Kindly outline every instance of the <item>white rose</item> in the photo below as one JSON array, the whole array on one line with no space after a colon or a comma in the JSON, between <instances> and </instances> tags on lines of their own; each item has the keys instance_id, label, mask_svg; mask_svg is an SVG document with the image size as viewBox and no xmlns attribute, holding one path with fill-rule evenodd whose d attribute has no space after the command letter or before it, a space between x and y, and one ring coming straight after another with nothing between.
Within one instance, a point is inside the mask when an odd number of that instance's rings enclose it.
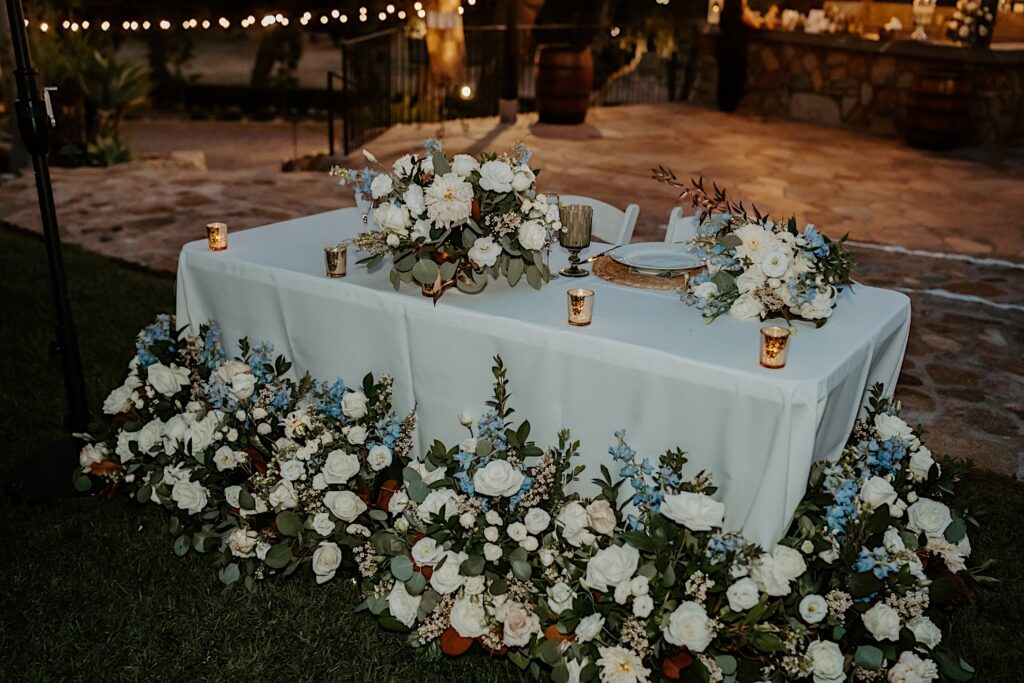
<instances>
[{"instance_id":1,"label":"white rose","mask_svg":"<svg viewBox=\"0 0 1024 683\"><path fill-rule=\"evenodd\" d=\"M654 602L650 595L643 595L636 598L633 603L632 610L635 617L642 619L646 619L652 613L654 606Z\"/></svg>"},{"instance_id":2,"label":"white rose","mask_svg":"<svg viewBox=\"0 0 1024 683\"><path fill-rule=\"evenodd\" d=\"M484 635L489 631L487 616L483 606L478 600L467 597L455 599L450 614L450 623L459 635L465 638L476 638Z\"/></svg>"},{"instance_id":3,"label":"white rose","mask_svg":"<svg viewBox=\"0 0 1024 683\"><path fill-rule=\"evenodd\" d=\"M881 477L874 476L863 485L859 495L861 499L870 510L874 510L884 505L893 506L897 498L897 494L890 482Z\"/></svg>"},{"instance_id":4,"label":"white rose","mask_svg":"<svg viewBox=\"0 0 1024 683\"><path fill-rule=\"evenodd\" d=\"M487 561L491 562L495 562L502 557L503 554L500 546L499 546L489 542L484 544L484 556Z\"/></svg>"},{"instance_id":5,"label":"white rose","mask_svg":"<svg viewBox=\"0 0 1024 683\"><path fill-rule=\"evenodd\" d=\"M541 508L534 507L529 509L524 517L525 526L529 533L535 535L539 534L548 528L551 520L550 514Z\"/></svg>"},{"instance_id":6,"label":"white rose","mask_svg":"<svg viewBox=\"0 0 1024 683\"><path fill-rule=\"evenodd\" d=\"M459 176L464 177L468 175L479 168L479 164L475 158L466 154L456 154L451 162L452 171Z\"/></svg>"},{"instance_id":7,"label":"white rose","mask_svg":"<svg viewBox=\"0 0 1024 683\"><path fill-rule=\"evenodd\" d=\"M909 459L908 466L913 480L917 482L926 480L932 467L935 463L930 451L927 447L921 446L918 450L912 453Z\"/></svg>"},{"instance_id":8,"label":"white rose","mask_svg":"<svg viewBox=\"0 0 1024 683\"><path fill-rule=\"evenodd\" d=\"M539 556L542 566L546 567L550 567L554 563L555 559L555 555L554 551L548 548L544 548L540 550Z\"/></svg>"},{"instance_id":9,"label":"white rose","mask_svg":"<svg viewBox=\"0 0 1024 683\"><path fill-rule=\"evenodd\" d=\"M446 551L443 547L437 543L435 539L428 537L424 537L417 541L411 549L411 554L412 558L416 564L422 567L432 566L441 560L444 556Z\"/></svg>"},{"instance_id":10,"label":"white rose","mask_svg":"<svg viewBox=\"0 0 1024 683\"><path fill-rule=\"evenodd\" d=\"M589 526L595 531L601 534L610 535L614 532L616 524L616 519L614 510L607 500L602 499L598 499L593 501L586 506L586 510Z\"/></svg>"},{"instance_id":11,"label":"white rose","mask_svg":"<svg viewBox=\"0 0 1024 683\"><path fill-rule=\"evenodd\" d=\"M350 524L346 527L345 532L354 536L361 536L367 538L371 535L370 530L365 526L361 524Z\"/></svg>"},{"instance_id":12,"label":"white rose","mask_svg":"<svg viewBox=\"0 0 1024 683\"><path fill-rule=\"evenodd\" d=\"M185 479L177 482L172 486L171 497L177 504L178 508L186 511L190 514L197 514L203 510L206 506L208 501L208 490L199 483Z\"/></svg>"},{"instance_id":13,"label":"white rose","mask_svg":"<svg viewBox=\"0 0 1024 683\"><path fill-rule=\"evenodd\" d=\"M649 579L645 576L640 575L633 578L630 582L630 591L632 595L638 597L646 595L649 593Z\"/></svg>"},{"instance_id":14,"label":"white rose","mask_svg":"<svg viewBox=\"0 0 1024 683\"><path fill-rule=\"evenodd\" d=\"M395 516L399 515L405 511L409 504L410 500L408 495L404 488L391 495L388 505L388 512Z\"/></svg>"},{"instance_id":15,"label":"white rose","mask_svg":"<svg viewBox=\"0 0 1024 683\"><path fill-rule=\"evenodd\" d=\"M674 645L685 647L692 652L699 653L704 651L710 643L713 637L710 620L704 608L696 602L690 601L684 601L668 616L667 620L661 625L666 641Z\"/></svg>"},{"instance_id":16,"label":"white rose","mask_svg":"<svg viewBox=\"0 0 1024 683\"><path fill-rule=\"evenodd\" d=\"M379 199L388 195L393 191L393 182L390 175L382 173L375 177L371 184L371 194L374 199Z\"/></svg>"},{"instance_id":17,"label":"white rose","mask_svg":"<svg viewBox=\"0 0 1024 683\"><path fill-rule=\"evenodd\" d=\"M466 578L464 585L464 592L468 595L478 595L483 593L488 585L486 579L482 574L477 576Z\"/></svg>"},{"instance_id":18,"label":"white rose","mask_svg":"<svg viewBox=\"0 0 1024 683\"><path fill-rule=\"evenodd\" d=\"M802 619L809 624L815 624L821 622L827 616L828 610L827 602L822 596L815 594L811 594L804 597L799 604L799 611Z\"/></svg>"},{"instance_id":19,"label":"white rose","mask_svg":"<svg viewBox=\"0 0 1024 683\"><path fill-rule=\"evenodd\" d=\"M714 500L708 496L703 494L687 492L681 492L674 494L667 495L661 503L660 512L670 519L694 531L706 531L723 525L725 509L724 504Z\"/></svg>"},{"instance_id":20,"label":"white rose","mask_svg":"<svg viewBox=\"0 0 1024 683\"><path fill-rule=\"evenodd\" d=\"M287 480L282 480L272 489L268 497L268 501L271 506L278 509L288 509L296 507L298 503L297 495L291 482Z\"/></svg>"},{"instance_id":21,"label":"white rose","mask_svg":"<svg viewBox=\"0 0 1024 683\"><path fill-rule=\"evenodd\" d=\"M423 482L428 486L441 480L446 476L446 470L440 467L432 469L428 469L425 463L421 463L417 461L412 461L408 466L418 473Z\"/></svg>"},{"instance_id":22,"label":"white rose","mask_svg":"<svg viewBox=\"0 0 1024 683\"><path fill-rule=\"evenodd\" d=\"M518 647L527 646L535 633L540 633L540 623L537 615L518 603L513 603L506 608L503 629L503 643L509 647Z\"/></svg>"},{"instance_id":23,"label":"white rose","mask_svg":"<svg viewBox=\"0 0 1024 683\"><path fill-rule=\"evenodd\" d=\"M446 551L444 560L439 567L435 566L430 579L430 586L439 593L444 594L453 593L461 587L465 579L460 573L460 566L469 556L463 552Z\"/></svg>"},{"instance_id":24,"label":"white rose","mask_svg":"<svg viewBox=\"0 0 1024 683\"><path fill-rule=\"evenodd\" d=\"M705 301L710 298L718 295L719 291L717 286L714 282L706 281L693 288L693 292L694 296Z\"/></svg>"},{"instance_id":25,"label":"white rose","mask_svg":"<svg viewBox=\"0 0 1024 683\"><path fill-rule=\"evenodd\" d=\"M330 491L324 497L324 504L336 517L346 522L351 522L355 519L367 509L366 504L354 493L350 491Z\"/></svg>"},{"instance_id":26,"label":"white rose","mask_svg":"<svg viewBox=\"0 0 1024 683\"><path fill-rule=\"evenodd\" d=\"M739 613L750 609L759 602L759 592L757 583L749 577L745 577L734 583L729 587L726 593L730 609L735 612Z\"/></svg>"},{"instance_id":27,"label":"white rose","mask_svg":"<svg viewBox=\"0 0 1024 683\"><path fill-rule=\"evenodd\" d=\"M789 581L795 580L804 574L806 570L806 564L801 554L796 550L787 546L781 545L776 545L773 556L777 570Z\"/></svg>"},{"instance_id":28,"label":"white rose","mask_svg":"<svg viewBox=\"0 0 1024 683\"><path fill-rule=\"evenodd\" d=\"M368 436L366 428L361 425L355 425L347 428L346 437L349 443L353 445L360 445L364 444Z\"/></svg>"},{"instance_id":29,"label":"white rose","mask_svg":"<svg viewBox=\"0 0 1024 683\"><path fill-rule=\"evenodd\" d=\"M123 431L119 431L117 438L117 442L115 448L115 452L120 458L122 464L127 462L136 456L132 451L130 446L134 441L134 433Z\"/></svg>"},{"instance_id":30,"label":"white rose","mask_svg":"<svg viewBox=\"0 0 1024 683\"><path fill-rule=\"evenodd\" d=\"M495 264L501 252L501 246L496 243L490 236L477 238L474 242L468 253L468 257L474 262L482 267L491 267Z\"/></svg>"},{"instance_id":31,"label":"white rose","mask_svg":"<svg viewBox=\"0 0 1024 683\"><path fill-rule=\"evenodd\" d=\"M784 596L790 593L789 578L781 571L772 555L764 553L751 563L751 578L756 584L759 590L773 596Z\"/></svg>"},{"instance_id":32,"label":"white rose","mask_svg":"<svg viewBox=\"0 0 1024 683\"><path fill-rule=\"evenodd\" d=\"M355 455L346 453L340 449L329 452L323 465L322 472L325 483L329 484L340 485L346 484L349 480L359 472L360 466L359 458Z\"/></svg>"},{"instance_id":33,"label":"white rose","mask_svg":"<svg viewBox=\"0 0 1024 683\"><path fill-rule=\"evenodd\" d=\"M167 453L173 453L176 449L178 444L184 440L188 427L188 422L184 414L178 414L169 419L164 425L163 430L164 448Z\"/></svg>"},{"instance_id":34,"label":"white rose","mask_svg":"<svg viewBox=\"0 0 1024 683\"><path fill-rule=\"evenodd\" d=\"M874 638L879 641L885 640L898 641L901 624L899 613L892 607L884 603L878 603L861 615L864 625Z\"/></svg>"},{"instance_id":35,"label":"white rose","mask_svg":"<svg viewBox=\"0 0 1024 683\"><path fill-rule=\"evenodd\" d=\"M874 426L879 436L883 441L893 437L897 437L910 441L913 437L913 429L907 423L897 416L880 413L874 417Z\"/></svg>"},{"instance_id":36,"label":"white rose","mask_svg":"<svg viewBox=\"0 0 1024 683\"><path fill-rule=\"evenodd\" d=\"M367 414L367 399L365 395L362 391L356 391L354 392L347 392L344 397L342 403L342 411L345 416L351 419L359 419L363 417Z\"/></svg>"},{"instance_id":37,"label":"white rose","mask_svg":"<svg viewBox=\"0 0 1024 683\"><path fill-rule=\"evenodd\" d=\"M934 622L926 616L918 616L907 623L908 628L913 632L916 641L930 649L934 649L941 641L942 637L942 632Z\"/></svg>"},{"instance_id":38,"label":"white rose","mask_svg":"<svg viewBox=\"0 0 1024 683\"><path fill-rule=\"evenodd\" d=\"M154 390L165 396L172 396L189 384L189 374L188 370L173 364L169 367L158 362L147 367L147 380Z\"/></svg>"},{"instance_id":39,"label":"white rose","mask_svg":"<svg viewBox=\"0 0 1024 683\"><path fill-rule=\"evenodd\" d=\"M484 162L484 164L479 168L480 178L479 184L482 189L499 193L506 193L512 191L512 182L514 178L514 171L508 163L496 160Z\"/></svg>"},{"instance_id":40,"label":"white rose","mask_svg":"<svg viewBox=\"0 0 1024 683\"><path fill-rule=\"evenodd\" d=\"M934 500L921 497L908 508L908 528L912 531L934 538L942 538L946 529L951 522L952 518L949 508L945 505Z\"/></svg>"},{"instance_id":41,"label":"white rose","mask_svg":"<svg viewBox=\"0 0 1024 683\"><path fill-rule=\"evenodd\" d=\"M512 182L512 188L518 192L524 192L530 189L533 185L536 179L535 173L527 166L521 166L515 170Z\"/></svg>"},{"instance_id":42,"label":"white rose","mask_svg":"<svg viewBox=\"0 0 1024 683\"><path fill-rule=\"evenodd\" d=\"M586 510L580 503L574 501L562 508L556 519L557 524L562 527L561 537L575 547L588 546L593 544L595 540L594 534L588 529L589 517Z\"/></svg>"},{"instance_id":43,"label":"white rose","mask_svg":"<svg viewBox=\"0 0 1024 683\"><path fill-rule=\"evenodd\" d=\"M760 317L765 311L763 304L750 293L739 296L730 309L730 314L739 319L755 319Z\"/></svg>"},{"instance_id":44,"label":"white rose","mask_svg":"<svg viewBox=\"0 0 1024 683\"><path fill-rule=\"evenodd\" d=\"M492 509L486 513L485 518L488 524L496 526L501 526L503 522L501 515L496 511Z\"/></svg>"},{"instance_id":45,"label":"white rose","mask_svg":"<svg viewBox=\"0 0 1024 683\"><path fill-rule=\"evenodd\" d=\"M473 477L473 484L477 493L494 497L510 497L518 493L524 480L524 473L504 460L496 459L488 462L486 466L477 470Z\"/></svg>"},{"instance_id":46,"label":"white rose","mask_svg":"<svg viewBox=\"0 0 1024 683\"><path fill-rule=\"evenodd\" d=\"M829 641L815 641L808 646L807 655L810 660L814 683L840 683L846 680L844 672L844 656L836 643Z\"/></svg>"},{"instance_id":47,"label":"white rose","mask_svg":"<svg viewBox=\"0 0 1024 683\"><path fill-rule=\"evenodd\" d=\"M407 627L412 627L415 622L419 608L422 599L422 595L412 596L407 590L403 582L396 581L388 595L388 604L390 613L394 618Z\"/></svg>"},{"instance_id":48,"label":"white rose","mask_svg":"<svg viewBox=\"0 0 1024 683\"><path fill-rule=\"evenodd\" d=\"M259 424L257 428L257 432L261 435L268 435L271 431L271 426L265 422Z\"/></svg>"},{"instance_id":49,"label":"white rose","mask_svg":"<svg viewBox=\"0 0 1024 683\"><path fill-rule=\"evenodd\" d=\"M390 449L383 445L375 445L370 450L367 456L367 462L373 471L379 471L389 466L392 462L392 453Z\"/></svg>"},{"instance_id":50,"label":"white rose","mask_svg":"<svg viewBox=\"0 0 1024 683\"><path fill-rule=\"evenodd\" d=\"M624 582L615 586L613 596L615 602L620 605L625 605L629 600L631 596L630 582Z\"/></svg>"},{"instance_id":51,"label":"white rose","mask_svg":"<svg viewBox=\"0 0 1024 683\"><path fill-rule=\"evenodd\" d=\"M520 245L525 249L530 250L538 250L543 249L547 236L546 230L540 222L535 220L529 220L523 222L520 226L517 234Z\"/></svg>"},{"instance_id":52,"label":"white rose","mask_svg":"<svg viewBox=\"0 0 1024 683\"><path fill-rule=\"evenodd\" d=\"M103 444L90 444L85 445L80 452L79 457L79 463L83 472L90 473L93 466L103 461L108 453L108 449Z\"/></svg>"},{"instance_id":53,"label":"white rose","mask_svg":"<svg viewBox=\"0 0 1024 683\"><path fill-rule=\"evenodd\" d=\"M341 551L338 545L334 542L322 541L318 547L314 552L312 558L312 567L315 574L317 583L321 584L333 578L337 569L340 565L342 557Z\"/></svg>"},{"instance_id":54,"label":"white rose","mask_svg":"<svg viewBox=\"0 0 1024 683\"><path fill-rule=\"evenodd\" d=\"M588 642L592 640L599 635L605 623L605 618L599 613L595 613L582 618L579 622L576 629L576 640L581 643Z\"/></svg>"},{"instance_id":55,"label":"white rose","mask_svg":"<svg viewBox=\"0 0 1024 683\"><path fill-rule=\"evenodd\" d=\"M903 651L895 665L889 670L888 677L889 683L929 683L939 677L938 667L935 662L929 659L924 659L909 651Z\"/></svg>"},{"instance_id":56,"label":"white rose","mask_svg":"<svg viewBox=\"0 0 1024 683\"><path fill-rule=\"evenodd\" d=\"M572 602L575 597L575 593L571 587L563 581L559 581L555 584L547 588L548 605L554 613L558 614L572 608Z\"/></svg>"},{"instance_id":57,"label":"white rose","mask_svg":"<svg viewBox=\"0 0 1024 683\"><path fill-rule=\"evenodd\" d=\"M453 489L447 488L433 490L429 493L422 503L419 504L417 512L419 516L423 521L428 522L433 515L443 512L443 517L447 519L457 514L457 505L458 495Z\"/></svg>"},{"instance_id":58,"label":"white rose","mask_svg":"<svg viewBox=\"0 0 1024 683\"><path fill-rule=\"evenodd\" d=\"M524 540L528 535L528 531L526 526L519 522L511 523L506 530L507 534L513 541L520 542Z\"/></svg>"},{"instance_id":59,"label":"white rose","mask_svg":"<svg viewBox=\"0 0 1024 683\"><path fill-rule=\"evenodd\" d=\"M150 454L155 446L162 445L163 431L164 423L158 417L149 422L141 429L136 433L136 437L139 450L145 454Z\"/></svg>"},{"instance_id":60,"label":"white rose","mask_svg":"<svg viewBox=\"0 0 1024 683\"><path fill-rule=\"evenodd\" d=\"M738 276L735 282L737 289L740 294L745 294L755 290L764 284L766 279L758 267L751 267Z\"/></svg>"},{"instance_id":61,"label":"white rose","mask_svg":"<svg viewBox=\"0 0 1024 683\"><path fill-rule=\"evenodd\" d=\"M606 593L623 582L628 582L636 572L639 560L639 551L634 547L627 544L623 546L610 546L600 550L588 560L586 570L586 582L588 587Z\"/></svg>"},{"instance_id":62,"label":"white rose","mask_svg":"<svg viewBox=\"0 0 1024 683\"><path fill-rule=\"evenodd\" d=\"M239 498L242 487L238 485L233 485L225 488L224 493L225 499L229 506L236 509L240 509L240 503Z\"/></svg>"},{"instance_id":63,"label":"white rose","mask_svg":"<svg viewBox=\"0 0 1024 683\"><path fill-rule=\"evenodd\" d=\"M208 414L202 420L190 422L186 430L185 441L190 443L192 453L195 454L203 451L213 443L219 427L219 419L215 411Z\"/></svg>"},{"instance_id":64,"label":"white rose","mask_svg":"<svg viewBox=\"0 0 1024 683\"><path fill-rule=\"evenodd\" d=\"M241 361L232 359L226 362L216 369L215 375L223 382L231 387L232 394L239 400L245 400L253 394L255 389L255 378L251 373L251 367Z\"/></svg>"},{"instance_id":65,"label":"white rose","mask_svg":"<svg viewBox=\"0 0 1024 683\"><path fill-rule=\"evenodd\" d=\"M239 464L234 451L228 446L223 446L218 448L213 457L213 461L218 471L226 471L234 468Z\"/></svg>"},{"instance_id":66,"label":"white rose","mask_svg":"<svg viewBox=\"0 0 1024 683\"><path fill-rule=\"evenodd\" d=\"M319 512L314 517L311 524L313 530L322 536L328 536L335 531L336 525L327 512Z\"/></svg>"},{"instance_id":67,"label":"white rose","mask_svg":"<svg viewBox=\"0 0 1024 683\"><path fill-rule=\"evenodd\" d=\"M245 528L237 528L232 531L228 538L228 546L232 554L237 557L247 558L255 555L255 550L258 540L258 532Z\"/></svg>"},{"instance_id":68,"label":"white rose","mask_svg":"<svg viewBox=\"0 0 1024 683\"><path fill-rule=\"evenodd\" d=\"M474 417L473 413L467 410L463 410L458 413L458 419L461 425L468 427L472 425L474 421Z\"/></svg>"},{"instance_id":69,"label":"white rose","mask_svg":"<svg viewBox=\"0 0 1024 683\"><path fill-rule=\"evenodd\" d=\"M103 413L110 415L115 415L129 411L132 407L132 400L133 388L123 385L116 388L108 395L103 404Z\"/></svg>"},{"instance_id":70,"label":"white rose","mask_svg":"<svg viewBox=\"0 0 1024 683\"><path fill-rule=\"evenodd\" d=\"M424 193L422 187L413 183L403 195L403 200L413 216L421 216L425 210Z\"/></svg>"},{"instance_id":71,"label":"white rose","mask_svg":"<svg viewBox=\"0 0 1024 683\"><path fill-rule=\"evenodd\" d=\"M472 512L466 512L461 514L459 518L459 522L462 527L466 529L470 529L474 527L476 522L476 515Z\"/></svg>"},{"instance_id":72,"label":"white rose","mask_svg":"<svg viewBox=\"0 0 1024 683\"><path fill-rule=\"evenodd\" d=\"M777 250L765 254L760 263L761 270L768 278L780 278L784 276L789 266L789 256L783 251Z\"/></svg>"},{"instance_id":73,"label":"white rose","mask_svg":"<svg viewBox=\"0 0 1024 683\"><path fill-rule=\"evenodd\" d=\"M500 530L497 527L491 526L485 528L484 532L484 536L487 541L492 543L497 542L500 534Z\"/></svg>"},{"instance_id":74,"label":"white rose","mask_svg":"<svg viewBox=\"0 0 1024 683\"><path fill-rule=\"evenodd\" d=\"M279 464L279 469L282 479L293 482L299 480L305 473L305 466L303 462L297 459L292 459Z\"/></svg>"}]
</instances>

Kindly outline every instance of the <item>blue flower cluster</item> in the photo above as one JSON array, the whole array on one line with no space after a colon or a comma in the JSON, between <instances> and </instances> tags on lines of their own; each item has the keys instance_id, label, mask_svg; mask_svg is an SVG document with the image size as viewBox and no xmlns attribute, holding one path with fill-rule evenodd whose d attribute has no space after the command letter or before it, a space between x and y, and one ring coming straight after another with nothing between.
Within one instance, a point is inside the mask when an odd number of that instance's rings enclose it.
<instances>
[{"instance_id":1,"label":"blue flower cluster","mask_svg":"<svg viewBox=\"0 0 1024 683\"><path fill-rule=\"evenodd\" d=\"M203 340L203 347L200 352L200 356L199 361L208 368L212 370L228 359L227 355L221 344L222 338L222 334L218 324L215 322L211 322L208 327L206 335Z\"/></svg>"},{"instance_id":2,"label":"blue flower cluster","mask_svg":"<svg viewBox=\"0 0 1024 683\"><path fill-rule=\"evenodd\" d=\"M865 476L884 476L892 473L899 469L902 461L906 458L910 444L897 436L881 441L871 440L858 446L858 450L864 458L859 461L864 463Z\"/></svg>"},{"instance_id":3,"label":"blue flower cluster","mask_svg":"<svg viewBox=\"0 0 1024 683\"><path fill-rule=\"evenodd\" d=\"M519 164L522 165L527 165L531 159L533 154L531 149L523 143L518 143L515 148L516 155L518 156Z\"/></svg>"},{"instance_id":4,"label":"blue flower cluster","mask_svg":"<svg viewBox=\"0 0 1024 683\"><path fill-rule=\"evenodd\" d=\"M322 383L317 393L316 406L318 411L339 420L343 419L342 404L345 394L345 385L343 380L339 378L330 386L326 382Z\"/></svg>"},{"instance_id":5,"label":"blue flower cluster","mask_svg":"<svg viewBox=\"0 0 1024 683\"><path fill-rule=\"evenodd\" d=\"M734 533L730 533L726 534L719 532L712 536L709 540L705 550L705 556L714 565L727 561L730 555L735 554L742 546L742 537Z\"/></svg>"},{"instance_id":6,"label":"blue flower cluster","mask_svg":"<svg viewBox=\"0 0 1024 683\"><path fill-rule=\"evenodd\" d=\"M274 353L275 349L273 344L262 340L253 350L248 363L250 366L258 384L263 385L270 383L275 375L274 360Z\"/></svg>"},{"instance_id":7,"label":"blue flower cluster","mask_svg":"<svg viewBox=\"0 0 1024 683\"><path fill-rule=\"evenodd\" d=\"M389 417L384 417L377 421L374 428L374 437L376 441L393 451L397 442L401 435L401 420L396 416Z\"/></svg>"},{"instance_id":8,"label":"blue flower cluster","mask_svg":"<svg viewBox=\"0 0 1024 683\"><path fill-rule=\"evenodd\" d=\"M523 497L530 489L533 483L533 478L527 475L524 479L520 487L519 491L510 498L510 509L515 510Z\"/></svg>"},{"instance_id":9,"label":"blue flower cluster","mask_svg":"<svg viewBox=\"0 0 1024 683\"><path fill-rule=\"evenodd\" d=\"M276 411L283 411L291 401L291 388L285 387L276 392L276 393L270 402L270 406Z\"/></svg>"},{"instance_id":10,"label":"blue flower cluster","mask_svg":"<svg viewBox=\"0 0 1024 683\"><path fill-rule=\"evenodd\" d=\"M238 406L238 402L231 392L231 387L215 374L213 374L205 386L205 393L209 401L216 409L228 412L235 412Z\"/></svg>"},{"instance_id":11,"label":"blue flower cluster","mask_svg":"<svg viewBox=\"0 0 1024 683\"><path fill-rule=\"evenodd\" d=\"M437 153L442 153L443 149L443 144L441 141L434 138L428 138L423 141L423 146L428 156Z\"/></svg>"},{"instance_id":12,"label":"blue flower cluster","mask_svg":"<svg viewBox=\"0 0 1024 683\"><path fill-rule=\"evenodd\" d=\"M147 366L157 363L158 359L152 352L153 347L158 344L166 344L169 352L173 354L175 350L174 330L172 328L172 321L170 316L166 314L157 315L156 321L142 329L139 333L136 340L136 355L141 366Z\"/></svg>"},{"instance_id":13,"label":"blue flower cluster","mask_svg":"<svg viewBox=\"0 0 1024 683\"><path fill-rule=\"evenodd\" d=\"M843 476L842 470L835 466L831 466L825 473L824 487L832 494L834 503L825 507L826 522L831 532L841 536L845 531L846 527L851 520L857 518L859 514L856 501L861 486L856 480Z\"/></svg>"},{"instance_id":14,"label":"blue flower cluster","mask_svg":"<svg viewBox=\"0 0 1024 683\"><path fill-rule=\"evenodd\" d=\"M803 236L805 244L805 248L813 253L817 257L823 257L829 254L830 249L822 234L818 232L813 224L808 224L805 229Z\"/></svg>"},{"instance_id":15,"label":"blue flower cluster","mask_svg":"<svg viewBox=\"0 0 1024 683\"><path fill-rule=\"evenodd\" d=\"M870 550L866 547L862 547L854 564L854 570L861 573L872 572L876 578L882 580L899 570L899 564L897 560L891 557L887 549L883 545Z\"/></svg>"},{"instance_id":16,"label":"blue flower cluster","mask_svg":"<svg viewBox=\"0 0 1024 683\"><path fill-rule=\"evenodd\" d=\"M489 440L495 450L502 451L506 450L508 445L505 435L506 425L495 409L491 409L482 415L479 419L477 425L477 438Z\"/></svg>"},{"instance_id":17,"label":"blue flower cluster","mask_svg":"<svg viewBox=\"0 0 1024 683\"><path fill-rule=\"evenodd\" d=\"M661 484L669 484L668 480L663 482L661 478L665 471L672 472L666 468L656 469L646 456L640 463L636 462L636 451L625 442L625 429L614 432L618 443L607 450L615 461L623 463L618 476L629 480L630 485L634 491L631 501L634 506L646 508L654 512L658 512L665 495ZM627 515L627 522L633 529L642 528L640 521L634 515ZM653 481L648 482L648 478L653 476ZM678 476L675 485L678 485Z\"/></svg>"}]
</instances>

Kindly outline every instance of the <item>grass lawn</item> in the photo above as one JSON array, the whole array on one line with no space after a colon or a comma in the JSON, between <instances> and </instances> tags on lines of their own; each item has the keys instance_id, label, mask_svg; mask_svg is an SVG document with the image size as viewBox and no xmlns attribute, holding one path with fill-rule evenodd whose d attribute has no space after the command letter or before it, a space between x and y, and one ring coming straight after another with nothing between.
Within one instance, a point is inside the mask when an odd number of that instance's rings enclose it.
<instances>
[{"instance_id":1,"label":"grass lawn","mask_svg":"<svg viewBox=\"0 0 1024 683\"><path fill-rule=\"evenodd\" d=\"M424 662L397 635L380 630L373 618L352 611L357 591L340 579L318 588L309 574L261 586L251 595L239 586L225 590L200 556L174 557L161 510L119 498L110 502L88 499L47 506L17 504L0 495L0 586L0 680L291 681L517 681L529 678L504 661L471 654L454 661ZM58 362L47 354L53 327L45 254L40 239L0 227L0 318L3 322L0 349L0 478L6 479L12 464L59 434L64 407ZM975 603L956 616L951 637L978 672L977 681L1024 682L1024 567L1016 555L1024 544L1024 486L1005 478L978 471L964 484L960 498L982 522L982 529L970 532L976 560L994 559L1001 586L978 595ZM173 312L174 279L146 273L70 248L65 253L92 407L96 412L108 390L122 381L135 332L159 312Z\"/></svg>"}]
</instances>

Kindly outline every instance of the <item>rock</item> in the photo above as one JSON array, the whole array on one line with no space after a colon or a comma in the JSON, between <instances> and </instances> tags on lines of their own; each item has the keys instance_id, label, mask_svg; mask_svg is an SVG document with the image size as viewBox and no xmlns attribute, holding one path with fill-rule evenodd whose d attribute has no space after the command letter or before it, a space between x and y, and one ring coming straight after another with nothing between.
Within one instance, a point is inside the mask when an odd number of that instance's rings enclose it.
<instances>
[{"instance_id":1,"label":"rock","mask_svg":"<svg viewBox=\"0 0 1024 683\"><path fill-rule=\"evenodd\" d=\"M952 353L956 353L962 350L963 346L961 343L951 338L926 332L920 335L920 340L931 347Z\"/></svg>"},{"instance_id":2,"label":"rock","mask_svg":"<svg viewBox=\"0 0 1024 683\"><path fill-rule=\"evenodd\" d=\"M809 93L795 93L790 97L789 108L789 114L799 120L819 123L832 126L838 126L841 121L839 105L831 98L821 95Z\"/></svg>"}]
</instances>

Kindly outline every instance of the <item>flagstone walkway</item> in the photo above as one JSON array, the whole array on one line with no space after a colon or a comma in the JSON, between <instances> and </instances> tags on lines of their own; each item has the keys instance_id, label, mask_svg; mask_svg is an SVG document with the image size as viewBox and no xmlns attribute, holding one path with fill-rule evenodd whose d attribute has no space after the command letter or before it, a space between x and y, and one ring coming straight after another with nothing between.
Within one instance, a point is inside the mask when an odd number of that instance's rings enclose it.
<instances>
[{"instance_id":1,"label":"flagstone walkway","mask_svg":"<svg viewBox=\"0 0 1024 683\"><path fill-rule=\"evenodd\" d=\"M987 469L1024 475L1024 147L931 154L908 149L896 141L803 124L723 114L682 105L605 108L592 111L583 127L554 127L537 124L533 115L523 115L515 126L500 126L494 118L448 123L443 134L449 152L503 149L523 139L533 148L543 190L594 196L617 205L637 201L642 209L634 239L660 239L675 197L671 188L650 181L651 169L661 163L671 167L682 177L703 175L777 215L793 212L835 237L848 232L856 247L860 282L899 289L912 297L914 314L910 345L897 396L904 401L908 418L926 427L934 450L970 458ZM278 162L294 155L291 125L165 121L133 123L136 151L161 153L162 158L102 169L53 169L62 234L69 243L160 271L173 272L181 244L201 236L204 224L216 218L240 229L353 204L350 194L321 173L277 171ZM32 177L0 180L0 222L40 231ZM438 125L398 126L368 145L381 160L391 160L439 134ZM297 138L300 154L317 150L316 126L304 123ZM166 155L175 150L200 150L203 154Z\"/></svg>"}]
</instances>

